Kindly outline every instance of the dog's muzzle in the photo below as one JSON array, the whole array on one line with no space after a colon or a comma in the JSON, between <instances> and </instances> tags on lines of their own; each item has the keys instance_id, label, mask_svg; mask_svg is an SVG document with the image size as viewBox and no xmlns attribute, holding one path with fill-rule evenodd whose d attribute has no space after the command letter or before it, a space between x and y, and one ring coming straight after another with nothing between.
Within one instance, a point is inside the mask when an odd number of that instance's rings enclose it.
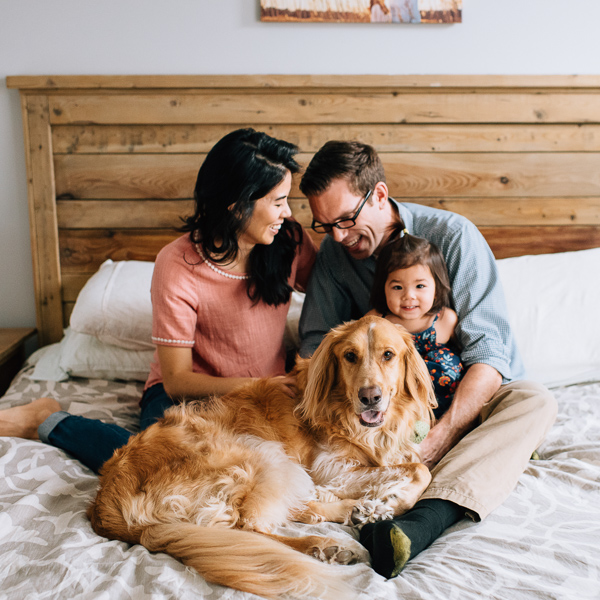
<instances>
[{"instance_id":1,"label":"dog's muzzle","mask_svg":"<svg viewBox=\"0 0 600 600\"><path fill-rule=\"evenodd\" d=\"M366 386L359 389L358 394L361 407L359 418L361 424L367 427L378 427L383 423L385 415L385 411L381 410L382 398L382 392L380 386Z\"/></svg>"}]
</instances>

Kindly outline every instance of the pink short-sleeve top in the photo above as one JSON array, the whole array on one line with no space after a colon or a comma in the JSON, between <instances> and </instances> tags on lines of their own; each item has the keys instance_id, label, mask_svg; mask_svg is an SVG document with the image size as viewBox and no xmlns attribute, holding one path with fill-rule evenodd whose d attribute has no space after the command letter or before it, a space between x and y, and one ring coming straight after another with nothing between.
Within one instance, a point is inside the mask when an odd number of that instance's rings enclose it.
<instances>
[{"instance_id":1,"label":"pink short-sleeve top","mask_svg":"<svg viewBox=\"0 0 600 600\"><path fill-rule=\"evenodd\" d=\"M261 301L254 303L247 295L247 279L244 275L230 273L225 269L201 257L201 252L186 234L167 245L161 250L156 259L151 289L153 312L152 340L157 345L192 348L193 372L224 377L261 377L279 375L285 373L285 349L283 339L289 303L273 307ZM297 250L288 282L295 289L304 291L316 254L316 248L309 236L305 234L302 243ZM155 352L145 389L163 381L160 366Z\"/></svg>"}]
</instances>

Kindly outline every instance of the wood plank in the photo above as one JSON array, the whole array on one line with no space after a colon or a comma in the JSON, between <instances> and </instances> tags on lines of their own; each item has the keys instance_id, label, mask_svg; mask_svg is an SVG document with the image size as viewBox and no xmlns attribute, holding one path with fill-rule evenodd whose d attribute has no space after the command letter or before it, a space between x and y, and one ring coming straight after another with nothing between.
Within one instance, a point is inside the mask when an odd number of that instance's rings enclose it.
<instances>
[{"instance_id":1,"label":"wood plank","mask_svg":"<svg viewBox=\"0 0 600 600\"><path fill-rule=\"evenodd\" d=\"M175 231L162 229L152 230L145 230L133 229L131 230L60 230L59 239L62 273L94 273L105 260L139 260L154 261L158 252L167 244L182 234Z\"/></svg>"},{"instance_id":2,"label":"wood plank","mask_svg":"<svg viewBox=\"0 0 600 600\"><path fill-rule=\"evenodd\" d=\"M430 198L410 199L408 201L461 214L480 227L513 225L518 226L551 226L600 225L600 197L581 197L557 198L553 197L533 198L524 197L510 198L494 197L496 198Z\"/></svg>"},{"instance_id":3,"label":"wood plank","mask_svg":"<svg viewBox=\"0 0 600 600\"><path fill-rule=\"evenodd\" d=\"M600 151L600 125L587 124L581 125L458 124L448 125L391 124L301 125L260 125L244 124L265 132L274 137L286 140L299 146L303 152L315 152L327 141L333 139L358 140L374 146L379 153L396 152L533 152ZM160 153L175 154L208 152L216 142L233 129L232 125L191 125L69 125L52 127L54 154L103 154Z\"/></svg>"},{"instance_id":4,"label":"wood plank","mask_svg":"<svg viewBox=\"0 0 600 600\"><path fill-rule=\"evenodd\" d=\"M7 76L7 88L39 90L75 89L82 90L115 89L137 90L142 89L153 89L244 88L276 88L280 87L319 88L345 88L350 87L375 88L387 86L405 88L524 88L529 89L542 88L600 88L600 75L595 75L267 75L45 75L39 76L21 75Z\"/></svg>"},{"instance_id":5,"label":"wood plank","mask_svg":"<svg viewBox=\"0 0 600 600\"><path fill-rule=\"evenodd\" d=\"M251 123L262 124L296 123L441 123L563 123L600 122L600 104L593 93L460 93L417 93L403 94L396 92L319 93L299 91L295 93L272 93L249 92L243 95L227 93L188 94L166 93L162 94L78 95L57 95L49 97L51 122L55 124L93 123L98 124L146 124L227 123L231 125Z\"/></svg>"},{"instance_id":6,"label":"wood plank","mask_svg":"<svg viewBox=\"0 0 600 600\"><path fill-rule=\"evenodd\" d=\"M600 196L600 153L531 153L527 154L467 153L446 154L434 153L429 154L389 154L382 157L386 173L387 183L392 196L409 198L442 196L449 197L510 197L533 196L537 197L556 196Z\"/></svg>"},{"instance_id":7,"label":"wood plank","mask_svg":"<svg viewBox=\"0 0 600 600\"><path fill-rule=\"evenodd\" d=\"M524 255L533 255L571 251L600 247L600 227L585 227L573 226L571 227L500 227L492 228L482 227L480 230L488 242L496 258L500 259Z\"/></svg>"},{"instance_id":8,"label":"wood plank","mask_svg":"<svg viewBox=\"0 0 600 600\"><path fill-rule=\"evenodd\" d=\"M382 155L391 196L404 198L441 197L495 197L600 196L600 153L394 153ZM125 199L144 198L185 199L191 197L202 155L62 155L55 157L56 194L61 198L86 199ZM291 198L301 198L296 177L291 192ZM312 155L301 154L297 157L301 164L307 165Z\"/></svg>"},{"instance_id":9,"label":"wood plank","mask_svg":"<svg viewBox=\"0 0 600 600\"><path fill-rule=\"evenodd\" d=\"M206 155L133 155L125 157L121 155L64 155L55 157L54 162L56 177L56 193L58 198L71 198L80 199L91 198L114 199L152 198L173 199L187 199L192 195L199 167Z\"/></svg>"},{"instance_id":10,"label":"wood plank","mask_svg":"<svg viewBox=\"0 0 600 600\"><path fill-rule=\"evenodd\" d=\"M84 229L117 228L178 228L183 224L180 217L193 214L194 206L194 200L187 200L91 200L57 200L58 228Z\"/></svg>"},{"instance_id":11,"label":"wood plank","mask_svg":"<svg viewBox=\"0 0 600 600\"><path fill-rule=\"evenodd\" d=\"M28 180L28 193L37 326L40 346L59 341L62 337L62 315L61 288L56 209L54 204L55 192L48 100L46 96L34 96L23 95L21 99L26 143L25 151Z\"/></svg>"},{"instance_id":12,"label":"wood plank","mask_svg":"<svg viewBox=\"0 0 600 600\"><path fill-rule=\"evenodd\" d=\"M62 273L63 290L62 288L63 308L63 312L66 304L70 303L74 304L77 299L79 293L85 284L94 273L95 272L76 272L68 271Z\"/></svg>"}]
</instances>

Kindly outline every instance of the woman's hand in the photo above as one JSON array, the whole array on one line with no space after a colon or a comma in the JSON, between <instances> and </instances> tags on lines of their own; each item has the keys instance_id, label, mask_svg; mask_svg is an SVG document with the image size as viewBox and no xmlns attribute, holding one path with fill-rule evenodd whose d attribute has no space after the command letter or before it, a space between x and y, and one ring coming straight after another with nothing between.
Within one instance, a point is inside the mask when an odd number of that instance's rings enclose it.
<instances>
[{"instance_id":1,"label":"woman's hand","mask_svg":"<svg viewBox=\"0 0 600 600\"><path fill-rule=\"evenodd\" d=\"M297 392L296 380L296 376L289 374L273 377L273 379L280 383L282 388L285 392L288 395L292 398L296 398Z\"/></svg>"}]
</instances>

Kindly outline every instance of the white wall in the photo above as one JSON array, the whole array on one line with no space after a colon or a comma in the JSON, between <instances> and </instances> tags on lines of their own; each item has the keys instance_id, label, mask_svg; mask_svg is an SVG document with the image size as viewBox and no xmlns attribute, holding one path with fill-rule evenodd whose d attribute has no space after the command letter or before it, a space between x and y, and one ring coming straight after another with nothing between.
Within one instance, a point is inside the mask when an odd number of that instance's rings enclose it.
<instances>
[{"instance_id":1,"label":"white wall","mask_svg":"<svg viewBox=\"0 0 600 600\"><path fill-rule=\"evenodd\" d=\"M600 2L596 0L463 0L463 23L454 25L382 25L299 23L260 23L257 0L0 0L0 81L8 75L78 74L367 74L600 74ZM6 89L4 82L0 89L0 327L35 325L23 139L18 91Z\"/></svg>"}]
</instances>

